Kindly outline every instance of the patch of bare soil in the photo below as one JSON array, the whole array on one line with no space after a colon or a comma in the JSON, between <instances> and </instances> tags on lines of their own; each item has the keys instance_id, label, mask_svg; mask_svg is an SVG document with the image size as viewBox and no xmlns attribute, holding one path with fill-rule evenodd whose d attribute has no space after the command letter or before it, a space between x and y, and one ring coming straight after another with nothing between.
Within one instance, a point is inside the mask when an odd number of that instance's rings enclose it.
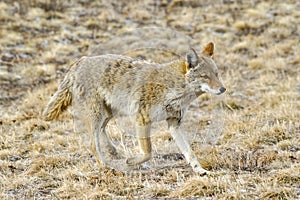
<instances>
[{"instance_id":1,"label":"patch of bare soil","mask_svg":"<svg viewBox=\"0 0 300 200\"><path fill-rule=\"evenodd\" d=\"M295 0L240 1L228 0L212 2L200 0L196 1L169 0L153 1L135 1L49 0L31 0L17 1L1 0L0 6L0 199L175 199L181 198L192 199L300 199L300 193L300 38L300 3ZM201 163L207 169L213 171L216 175L200 177L187 165L167 130L163 129L152 137L155 153L153 159L140 169L134 170L126 173L99 166L89 148L89 140L87 135L73 133L73 122L70 113L66 112L55 121L47 122L41 118L41 113L71 63L82 56L109 53L122 53L159 62L170 57L175 58L181 55L189 42L195 49L199 50L210 41L214 41L216 48L214 58L219 67L223 81L227 89L226 94L221 98L209 95L200 96L191 106L184 122L184 126L191 144ZM113 123L110 127L111 136L123 151L135 154L135 142L130 136L120 137L121 133ZM150 39L162 48L156 50L140 48L137 43L145 47ZM138 30L145 27L160 27L156 31L138 35ZM174 34L166 35L163 30L174 30ZM127 36L127 32L133 32L134 38Z\"/></svg>"}]
</instances>

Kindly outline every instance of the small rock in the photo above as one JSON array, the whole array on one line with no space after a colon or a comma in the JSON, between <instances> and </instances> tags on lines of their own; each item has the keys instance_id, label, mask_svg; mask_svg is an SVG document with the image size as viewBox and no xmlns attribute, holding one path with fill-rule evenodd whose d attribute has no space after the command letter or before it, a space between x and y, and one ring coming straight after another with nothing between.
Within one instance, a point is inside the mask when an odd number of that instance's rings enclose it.
<instances>
[{"instance_id":1,"label":"small rock","mask_svg":"<svg viewBox=\"0 0 300 200\"><path fill-rule=\"evenodd\" d=\"M22 77L19 75L7 72L0 71L0 81L13 81L20 80Z\"/></svg>"},{"instance_id":2,"label":"small rock","mask_svg":"<svg viewBox=\"0 0 300 200\"><path fill-rule=\"evenodd\" d=\"M9 53L5 53L1 56L1 60L4 61L8 62L12 61L15 57L13 54Z\"/></svg>"}]
</instances>

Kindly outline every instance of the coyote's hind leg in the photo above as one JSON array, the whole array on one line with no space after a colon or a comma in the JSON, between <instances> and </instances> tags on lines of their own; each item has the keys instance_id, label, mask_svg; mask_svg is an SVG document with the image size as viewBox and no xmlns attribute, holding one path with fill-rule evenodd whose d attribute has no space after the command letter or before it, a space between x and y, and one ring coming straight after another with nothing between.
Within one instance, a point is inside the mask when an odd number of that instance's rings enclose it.
<instances>
[{"instance_id":1,"label":"coyote's hind leg","mask_svg":"<svg viewBox=\"0 0 300 200\"><path fill-rule=\"evenodd\" d=\"M108 136L105 129L108 123L112 117L112 113L110 107L106 105L104 101L102 101L102 102L98 104L100 108L99 109L99 113L97 113L93 132L95 147L97 153L102 162L106 162L104 161L105 159L103 153L108 154L113 158L117 158L117 153L116 149L112 143L111 139Z\"/></svg>"},{"instance_id":2,"label":"coyote's hind leg","mask_svg":"<svg viewBox=\"0 0 300 200\"><path fill-rule=\"evenodd\" d=\"M92 104L98 106L92 106L86 101L73 101L73 112L74 132L81 133L87 131L89 132L91 139L91 148L93 152L96 152L96 143L100 141L95 140L97 134L99 133L98 137L107 148L109 153L112 155L116 155L117 153L116 149L112 143L105 130L107 124L112 117L112 113L110 108L105 105L104 101ZM82 126L85 125L85 128Z\"/></svg>"}]
</instances>

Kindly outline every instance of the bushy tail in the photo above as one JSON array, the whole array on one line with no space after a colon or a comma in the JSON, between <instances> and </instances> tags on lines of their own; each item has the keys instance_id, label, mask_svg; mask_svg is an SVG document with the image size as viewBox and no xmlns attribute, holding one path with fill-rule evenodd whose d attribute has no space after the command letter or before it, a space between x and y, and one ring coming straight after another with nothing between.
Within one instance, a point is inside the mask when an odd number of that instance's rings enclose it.
<instances>
[{"instance_id":1,"label":"bushy tail","mask_svg":"<svg viewBox=\"0 0 300 200\"><path fill-rule=\"evenodd\" d=\"M52 120L58 117L60 113L61 113L68 108L67 107L72 103L72 89L74 81L74 75L75 67L79 62L81 59L80 60L74 63L69 70L64 78L55 94L51 97L50 101L45 109L43 113L43 116L45 120Z\"/></svg>"}]
</instances>

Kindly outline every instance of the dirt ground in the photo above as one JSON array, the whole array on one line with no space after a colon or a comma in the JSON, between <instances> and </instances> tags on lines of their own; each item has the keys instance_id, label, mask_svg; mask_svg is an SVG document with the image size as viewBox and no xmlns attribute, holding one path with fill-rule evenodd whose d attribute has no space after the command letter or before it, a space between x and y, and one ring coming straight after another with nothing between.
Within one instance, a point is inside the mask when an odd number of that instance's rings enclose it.
<instances>
[{"instance_id":1,"label":"dirt ground","mask_svg":"<svg viewBox=\"0 0 300 200\"><path fill-rule=\"evenodd\" d=\"M300 199L300 25L300 2L295 0L280 1L276 0L256 1L228 0L216 1L146 0L118 1L66 0L25 0L21 1L1 0L0 7L0 199ZM192 104L183 123L187 136L203 167L216 173L210 176L198 176L185 161L165 127L160 125L153 135L154 151L153 159L139 169L126 172L111 169L103 166L99 167L90 149L87 135L74 133L73 122L70 112L66 112L55 121L47 122L41 118L41 113L71 63L82 56L110 53L120 53L138 56L157 62L162 62L180 55L191 45L199 52L208 41L213 41L217 47L214 58L221 72L222 79L228 91L222 96L203 95ZM133 156L136 151L136 143L132 135L124 135L113 122L108 129L118 148ZM122 128L131 128L124 123Z\"/></svg>"}]
</instances>

